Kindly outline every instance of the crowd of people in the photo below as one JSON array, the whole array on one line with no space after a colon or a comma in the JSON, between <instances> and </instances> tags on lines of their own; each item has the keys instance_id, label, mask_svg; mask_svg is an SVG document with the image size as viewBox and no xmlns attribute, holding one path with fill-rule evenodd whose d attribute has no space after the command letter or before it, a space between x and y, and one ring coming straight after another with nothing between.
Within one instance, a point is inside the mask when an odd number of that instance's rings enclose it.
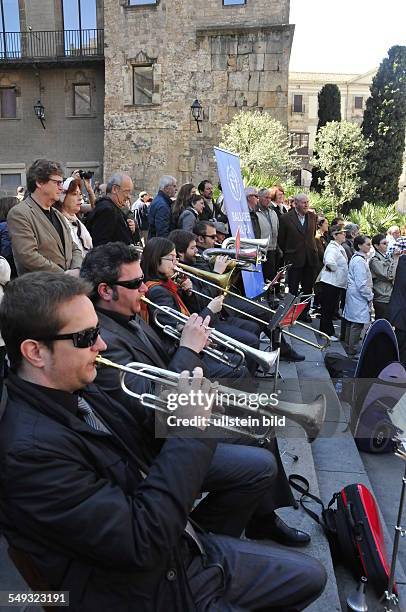
<instances>
[{"instance_id":1,"label":"crowd of people","mask_svg":"<svg viewBox=\"0 0 406 612\"><path fill-rule=\"evenodd\" d=\"M93 185L77 171L66 179L59 163L40 158L28 169L25 197L0 199L1 365L8 364L6 409L0 421L0 527L8 541L11 557L31 587L70 592L70 604L77 610L111 609L174 610L266 610L293 611L305 609L325 589L326 573L319 561L294 550L275 546L272 541L289 547L307 546L311 536L283 522L276 510L295 504L274 435L262 446L255 438L218 431L216 436L205 436L206 425L172 429L164 438L157 438L155 414L139 400L144 394L159 393L159 388L141 376L127 376L126 385L135 395L124 393L118 369L95 367L100 353L118 365L136 362L178 373L177 393L208 390L214 381L224 380L242 393L257 389L258 377L266 376L249 350L243 360L229 350L221 361L209 349L213 329L248 347L259 348L261 341L279 349L283 358L295 361L304 359L269 327L269 314L254 299L248 304L238 292L224 297L217 287L183 271L191 268L206 275L223 275L231 263L226 254L207 260L203 251L221 244L230 233L223 196L213 200L213 185L209 180L177 186L175 177L161 176L156 196L142 190L135 200L133 179L126 173L115 172L105 185ZM290 294L315 294L315 299L301 315L306 322L320 310L320 329L334 339L334 320L341 315L342 330L349 354L356 354L362 329L370 321L372 306L376 316L393 318L400 342L406 344L406 318L401 306L406 290L397 281L405 275L400 234L393 228L372 238L360 235L357 227L336 218L331 225L310 209L306 193L286 200L281 186L259 189L248 186L246 196L255 237L268 239L264 278L271 281L281 264L290 264L287 281ZM194 405L194 416L211 415L211 402ZM181 330L177 328L167 307L185 320ZM178 405L177 416L190 416L190 406ZM176 328L178 340L166 334L164 326ZM273 303L278 296L265 296Z\"/></svg>"}]
</instances>

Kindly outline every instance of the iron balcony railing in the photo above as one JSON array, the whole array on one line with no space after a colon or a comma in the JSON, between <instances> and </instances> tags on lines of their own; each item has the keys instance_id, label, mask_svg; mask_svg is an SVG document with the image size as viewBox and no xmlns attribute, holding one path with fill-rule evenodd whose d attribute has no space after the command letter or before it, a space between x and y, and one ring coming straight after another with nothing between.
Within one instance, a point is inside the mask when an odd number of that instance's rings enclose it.
<instances>
[{"instance_id":1,"label":"iron balcony railing","mask_svg":"<svg viewBox=\"0 0 406 612\"><path fill-rule=\"evenodd\" d=\"M104 29L83 29L81 30L41 31L15 32L0 32L0 62L24 62L45 60L50 61L73 60L84 58L102 58L104 54Z\"/></svg>"}]
</instances>

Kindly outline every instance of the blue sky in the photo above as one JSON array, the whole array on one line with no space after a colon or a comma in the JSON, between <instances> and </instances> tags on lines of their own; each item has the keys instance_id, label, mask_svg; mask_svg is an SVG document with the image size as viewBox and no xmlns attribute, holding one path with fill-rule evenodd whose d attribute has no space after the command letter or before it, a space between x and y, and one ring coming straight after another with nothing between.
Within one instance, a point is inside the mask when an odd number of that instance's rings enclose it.
<instances>
[{"instance_id":1,"label":"blue sky","mask_svg":"<svg viewBox=\"0 0 406 612\"><path fill-rule=\"evenodd\" d=\"M290 65L290 71L338 72L343 73L363 73L379 65L390 47L396 44L406 45L406 0L291 0L290 23L296 25Z\"/></svg>"}]
</instances>

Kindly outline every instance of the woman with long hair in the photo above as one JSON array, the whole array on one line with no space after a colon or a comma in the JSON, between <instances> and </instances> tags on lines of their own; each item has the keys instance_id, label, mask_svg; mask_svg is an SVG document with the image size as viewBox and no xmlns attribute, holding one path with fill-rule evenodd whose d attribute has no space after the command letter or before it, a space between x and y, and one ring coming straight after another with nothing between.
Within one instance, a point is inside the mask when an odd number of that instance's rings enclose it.
<instances>
[{"instance_id":1,"label":"woman with long hair","mask_svg":"<svg viewBox=\"0 0 406 612\"><path fill-rule=\"evenodd\" d=\"M172 208L172 225L174 228L178 228L178 221L180 216L184 210L188 207L190 198L196 193L196 186L192 183L186 183L181 186L177 194L176 200Z\"/></svg>"},{"instance_id":2,"label":"woman with long hair","mask_svg":"<svg viewBox=\"0 0 406 612\"><path fill-rule=\"evenodd\" d=\"M188 201L188 205L186 209L181 213L178 219L177 229L186 230L184 231L192 232L195 224L199 219L203 211L204 207L204 202L203 197L199 194L193 194Z\"/></svg>"},{"instance_id":3,"label":"woman with long hair","mask_svg":"<svg viewBox=\"0 0 406 612\"><path fill-rule=\"evenodd\" d=\"M189 317L196 304L192 292L192 283L190 279L179 275L177 282L173 279L177 274L176 268L178 260L174 243L164 237L155 237L149 240L143 251L142 267L148 291L146 297L157 305L170 307ZM249 375L244 365L234 369L206 355L203 360L209 371L209 377L238 378ZM204 320L208 316L207 323L213 327L222 308L223 296L219 296L212 299L208 304L199 314ZM162 330L153 323L154 308L148 305L148 309L143 311L144 317L154 326L156 330L166 341L168 337L162 336ZM175 328L177 324L173 317L160 312L159 317L160 322Z\"/></svg>"},{"instance_id":4,"label":"woman with long hair","mask_svg":"<svg viewBox=\"0 0 406 612\"><path fill-rule=\"evenodd\" d=\"M63 191L60 196L59 202L54 205L63 215L71 233L72 239L81 250L83 256L93 247L92 240L89 232L86 227L77 216L80 211L82 200L81 183L80 179L70 177L64 181L63 187Z\"/></svg>"}]
</instances>

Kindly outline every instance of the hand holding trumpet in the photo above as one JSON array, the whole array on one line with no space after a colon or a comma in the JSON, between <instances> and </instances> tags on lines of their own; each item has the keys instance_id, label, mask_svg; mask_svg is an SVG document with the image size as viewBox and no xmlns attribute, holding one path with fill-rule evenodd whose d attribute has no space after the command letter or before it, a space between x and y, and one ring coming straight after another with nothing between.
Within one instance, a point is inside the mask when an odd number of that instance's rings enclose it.
<instances>
[{"instance_id":1,"label":"hand holding trumpet","mask_svg":"<svg viewBox=\"0 0 406 612\"><path fill-rule=\"evenodd\" d=\"M199 353L207 346L212 329L209 326L210 322L210 318L208 315L204 320L194 312L189 318L183 327L179 345L190 349L198 353Z\"/></svg>"}]
</instances>

